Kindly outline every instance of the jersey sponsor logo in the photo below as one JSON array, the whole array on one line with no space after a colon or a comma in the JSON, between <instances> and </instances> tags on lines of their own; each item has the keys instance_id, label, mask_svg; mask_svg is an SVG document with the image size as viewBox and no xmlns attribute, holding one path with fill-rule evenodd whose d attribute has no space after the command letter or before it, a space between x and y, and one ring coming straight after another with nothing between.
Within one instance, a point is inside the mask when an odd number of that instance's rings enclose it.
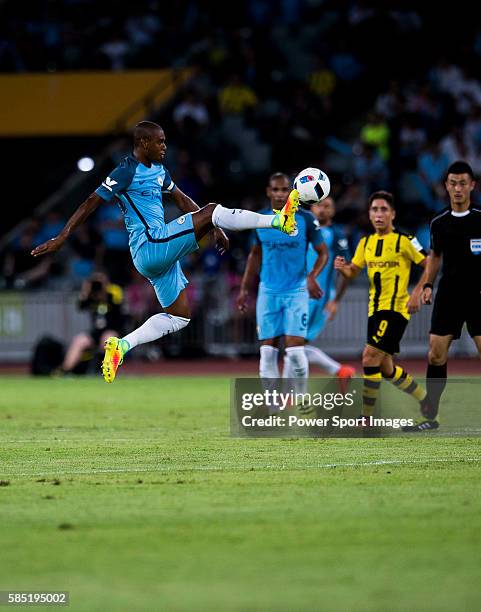
<instances>
[{"instance_id":1,"label":"jersey sponsor logo","mask_svg":"<svg viewBox=\"0 0 481 612\"><path fill-rule=\"evenodd\" d=\"M102 184L102 185L110 191L112 191L112 187L117 184L118 184L118 182L108 176Z\"/></svg>"},{"instance_id":2,"label":"jersey sponsor logo","mask_svg":"<svg viewBox=\"0 0 481 612\"><path fill-rule=\"evenodd\" d=\"M376 261L372 261L368 263L368 267L371 268L392 268L401 266L399 261L382 261L374 262Z\"/></svg>"},{"instance_id":3,"label":"jersey sponsor logo","mask_svg":"<svg viewBox=\"0 0 481 612\"><path fill-rule=\"evenodd\" d=\"M292 233L289 235L292 237L294 237L298 235L299 233L298 227L296 226Z\"/></svg>"},{"instance_id":4,"label":"jersey sponsor logo","mask_svg":"<svg viewBox=\"0 0 481 612\"><path fill-rule=\"evenodd\" d=\"M471 252L475 255L480 255L481 253L481 238L477 239L471 239L470 242L470 246Z\"/></svg>"},{"instance_id":5,"label":"jersey sponsor logo","mask_svg":"<svg viewBox=\"0 0 481 612\"><path fill-rule=\"evenodd\" d=\"M177 219L177 223L180 225L184 224L186 219L185 216L182 216Z\"/></svg>"},{"instance_id":6,"label":"jersey sponsor logo","mask_svg":"<svg viewBox=\"0 0 481 612\"><path fill-rule=\"evenodd\" d=\"M300 247L300 243L297 241L291 241L289 242L262 242L262 247L273 250L286 250L297 249ZM292 233L291 236L292 238Z\"/></svg>"}]
</instances>

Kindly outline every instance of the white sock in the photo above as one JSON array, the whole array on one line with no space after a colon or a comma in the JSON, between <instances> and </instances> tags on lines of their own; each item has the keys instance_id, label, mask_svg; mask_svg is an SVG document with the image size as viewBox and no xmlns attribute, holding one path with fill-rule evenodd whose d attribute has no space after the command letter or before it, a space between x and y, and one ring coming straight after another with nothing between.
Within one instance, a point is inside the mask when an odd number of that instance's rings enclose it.
<instances>
[{"instance_id":1,"label":"white sock","mask_svg":"<svg viewBox=\"0 0 481 612\"><path fill-rule=\"evenodd\" d=\"M286 378L291 378L293 377L292 366L289 357L287 353L285 353L284 356L282 377L285 379Z\"/></svg>"},{"instance_id":2,"label":"white sock","mask_svg":"<svg viewBox=\"0 0 481 612\"><path fill-rule=\"evenodd\" d=\"M304 346L286 347L286 353L290 362L291 371L291 375L295 382L295 387L294 391L297 393L305 393L307 390L307 382L309 370L309 363L306 355Z\"/></svg>"},{"instance_id":3,"label":"white sock","mask_svg":"<svg viewBox=\"0 0 481 612\"><path fill-rule=\"evenodd\" d=\"M270 228L275 215L265 215L242 209L228 209L219 204L217 205L212 214L212 222L214 226L229 230L238 231L250 229L265 228Z\"/></svg>"},{"instance_id":4,"label":"white sock","mask_svg":"<svg viewBox=\"0 0 481 612\"><path fill-rule=\"evenodd\" d=\"M340 370L341 364L330 357L326 353L320 349L316 347L309 345L304 346L305 351L309 364L317 365L327 372L328 374L335 375Z\"/></svg>"},{"instance_id":5,"label":"white sock","mask_svg":"<svg viewBox=\"0 0 481 612\"><path fill-rule=\"evenodd\" d=\"M260 378L269 378L276 379L280 377L278 362L278 349L274 347L267 345L262 345L260 348L260 353L259 374Z\"/></svg>"},{"instance_id":6,"label":"white sock","mask_svg":"<svg viewBox=\"0 0 481 612\"><path fill-rule=\"evenodd\" d=\"M165 313L159 313L151 317L141 326L122 339L129 343L130 349L138 345L156 340L170 333L178 331L190 323L190 319L176 316Z\"/></svg>"}]
</instances>

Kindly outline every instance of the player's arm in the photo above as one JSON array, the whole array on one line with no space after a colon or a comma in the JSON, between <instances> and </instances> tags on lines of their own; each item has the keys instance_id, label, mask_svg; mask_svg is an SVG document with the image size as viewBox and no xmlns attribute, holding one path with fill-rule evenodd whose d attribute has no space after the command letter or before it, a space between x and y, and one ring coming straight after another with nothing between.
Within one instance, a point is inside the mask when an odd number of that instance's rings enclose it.
<instances>
[{"instance_id":1,"label":"player's arm","mask_svg":"<svg viewBox=\"0 0 481 612\"><path fill-rule=\"evenodd\" d=\"M414 288L409 298L407 305L408 312L412 315L420 310L421 301L421 297L423 292L423 287L425 282L427 266L427 257L417 264L424 268L423 274Z\"/></svg>"},{"instance_id":2,"label":"player's arm","mask_svg":"<svg viewBox=\"0 0 481 612\"><path fill-rule=\"evenodd\" d=\"M252 247L248 257L238 296L236 301L238 309L242 312L246 312L247 309L249 292L252 286L254 278L258 275L260 268L262 257L262 250L259 244L252 245Z\"/></svg>"},{"instance_id":3,"label":"player's arm","mask_svg":"<svg viewBox=\"0 0 481 612\"><path fill-rule=\"evenodd\" d=\"M358 266L351 262L351 263L346 262L345 257L337 256L334 261L334 267L348 282L356 278L361 270Z\"/></svg>"},{"instance_id":4,"label":"player's arm","mask_svg":"<svg viewBox=\"0 0 481 612\"><path fill-rule=\"evenodd\" d=\"M192 199L176 186L169 194L174 201L176 205L182 212L187 213L195 212L201 209Z\"/></svg>"},{"instance_id":5,"label":"player's arm","mask_svg":"<svg viewBox=\"0 0 481 612\"><path fill-rule=\"evenodd\" d=\"M317 280L318 276L327 263L329 256L327 247L324 241L313 247L318 254L313 266L307 277L307 286L310 297L316 299L321 299L323 292Z\"/></svg>"},{"instance_id":6,"label":"player's arm","mask_svg":"<svg viewBox=\"0 0 481 612\"><path fill-rule=\"evenodd\" d=\"M421 299L422 304L427 305L431 304L434 283L440 270L442 259L442 255L435 252L436 251L431 250L427 258L426 263L425 270L421 279L420 282L422 288Z\"/></svg>"},{"instance_id":7,"label":"player's arm","mask_svg":"<svg viewBox=\"0 0 481 612\"><path fill-rule=\"evenodd\" d=\"M362 269L366 266L365 253L365 249L368 238L367 236L360 240L357 246L353 257L350 263L347 262L344 256L338 255L334 260L334 267L347 281L351 281L356 278Z\"/></svg>"},{"instance_id":8,"label":"player's arm","mask_svg":"<svg viewBox=\"0 0 481 612\"><path fill-rule=\"evenodd\" d=\"M331 321L335 318L338 309L339 303L343 296L346 290L349 283L348 279L341 275L340 279L338 281L336 289L336 293L334 299L329 301L325 306L325 310L329 313L328 320Z\"/></svg>"},{"instance_id":9,"label":"player's arm","mask_svg":"<svg viewBox=\"0 0 481 612\"><path fill-rule=\"evenodd\" d=\"M328 301L324 309L328 312L328 320L332 321L336 316L340 300L341 300L346 290L349 283L348 279L341 275L338 275L336 286L336 291L334 299ZM348 241L344 232L340 229L336 231L335 238L335 256L339 256L350 259L350 251Z\"/></svg>"},{"instance_id":10,"label":"player's arm","mask_svg":"<svg viewBox=\"0 0 481 612\"><path fill-rule=\"evenodd\" d=\"M94 192L80 205L67 222L59 235L41 244L31 251L31 255L35 256L43 255L57 251L64 243L73 231L87 219L98 207L104 200Z\"/></svg>"},{"instance_id":11,"label":"player's arm","mask_svg":"<svg viewBox=\"0 0 481 612\"><path fill-rule=\"evenodd\" d=\"M184 213L194 213L200 210L200 207L186 194L176 186L175 186L169 194L173 199L177 207ZM222 255L229 247L229 239L221 228L216 227L212 230L214 235L217 249Z\"/></svg>"}]
</instances>

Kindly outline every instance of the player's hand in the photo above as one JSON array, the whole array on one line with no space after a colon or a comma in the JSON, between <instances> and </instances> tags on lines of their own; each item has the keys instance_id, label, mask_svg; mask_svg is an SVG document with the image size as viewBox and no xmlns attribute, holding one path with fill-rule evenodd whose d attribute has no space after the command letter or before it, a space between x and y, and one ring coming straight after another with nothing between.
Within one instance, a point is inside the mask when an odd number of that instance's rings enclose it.
<instances>
[{"instance_id":1,"label":"player's hand","mask_svg":"<svg viewBox=\"0 0 481 612\"><path fill-rule=\"evenodd\" d=\"M409 314L413 314L417 313L420 309L421 305L421 296L419 292L413 292L409 299L407 303L407 309Z\"/></svg>"},{"instance_id":2,"label":"player's hand","mask_svg":"<svg viewBox=\"0 0 481 612\"><path fill-rule=\"evenodd\" d=\"M431 288L427 287L422 292L421 297L421 301L423 305L430 305L432 302L432 294L433 292Z\"/></svg>"},{"instance_id":3,"label":"player's hand","mask_svg":"<svg viewBox=\"0 0 481 612\"><path fill-rule=\"evenodd\" d=\"M316 278L308 274L307 281L307 286L310 297L314 299L319 299L323 296L323 292Z\"/></svg>"},{"instance_id":4,"label":"player's hand","mask_svg":"<svg viewBox=\"0 0 481 612\"><path fill-rule=\"evenodd\" d=\"M240 290L239 294L236 300L237 307L238 309L241 313L245 313L247 311L248 305L248 292L245 290Z\"/></svg>"},{"instance_id":5,"label":"player's hand","mask_svg":"<svg viewBox=\"0 0 481 612\"><path fill-rule=\"evenodd\" d=\"M338 306L338 302L334 300L331 300L326 304L325 309L328 313L328 321L332 321L335 317L337 313Z\"/></svg>"},{"instance_id":6,"label":"player's hand","mask_svg":"<svg viewBox=\"0 0 481 612\"><path fill-rule=\"evenodd\" d=\"M46 254L55 252L60 249L63 244L65 240L59 236L57 236L41 244L35 248L31 251L31 255L35 257Z\"/></svg>"},{"instance_id":7,"label":"player's hand","mask_svg":"<svg viewBox=\"0 0 481 612\"><path fill-rule=\"evenodd\" d=\"M344 257L340 256L337 256L334 260L334 269L339 270L346 268L348 264L347 263Z\"/></svg>"},{"instance_id":8,"label":"player's hand","mask_svg":"<svg viewBox=\"0 0 481 612\"><path fill-rule=\"evenodd\" d=\"M217 250L222 256L229 248L229 239L221 228L214 228L214 236Z\"/></svg>"}]
</instances>

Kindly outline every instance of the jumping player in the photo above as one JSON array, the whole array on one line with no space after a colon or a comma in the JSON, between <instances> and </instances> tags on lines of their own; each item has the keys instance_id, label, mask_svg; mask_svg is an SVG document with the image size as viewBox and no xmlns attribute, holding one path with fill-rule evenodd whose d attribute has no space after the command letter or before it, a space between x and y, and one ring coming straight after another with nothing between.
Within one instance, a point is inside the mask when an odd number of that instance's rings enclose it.
<instances>
[{"instance_id":1,"label":"jumping player","mask_svg":"<svg viewBox=\"0 0 481 612\"><path fill-rule=\"evenodd\" d=\"M222 229L236 231L259 228L276 229L290 236L296 230L295 215L299 202L297 190L292 191L281 211L266 216L242 209L230 209L211 203L201 208L175 185L163 162L167 147L164 131L157 123L142 121L136 125L133 134L133 153L125 158L105 179L100 187L86 199L68 221L59 235L33 249L32 256L38 256L57 251L75 229L104 202L114 201L121 207L129 237L129 245L133 263L137 270L151 282L164 312L152 316L141 326L123 338L110 337L106 342L102 370L105 381L112 383L127 351L140 344L150 342L181 329L190 322L190 311L185 288L188 282L182 271L179 259L198 248L198 241L210 231L214 231L218 249L223 253L228 247L228 240ZM163 195L171 195L183 215L173 221L164 223Z\"/></svg>"}]
</instances>

